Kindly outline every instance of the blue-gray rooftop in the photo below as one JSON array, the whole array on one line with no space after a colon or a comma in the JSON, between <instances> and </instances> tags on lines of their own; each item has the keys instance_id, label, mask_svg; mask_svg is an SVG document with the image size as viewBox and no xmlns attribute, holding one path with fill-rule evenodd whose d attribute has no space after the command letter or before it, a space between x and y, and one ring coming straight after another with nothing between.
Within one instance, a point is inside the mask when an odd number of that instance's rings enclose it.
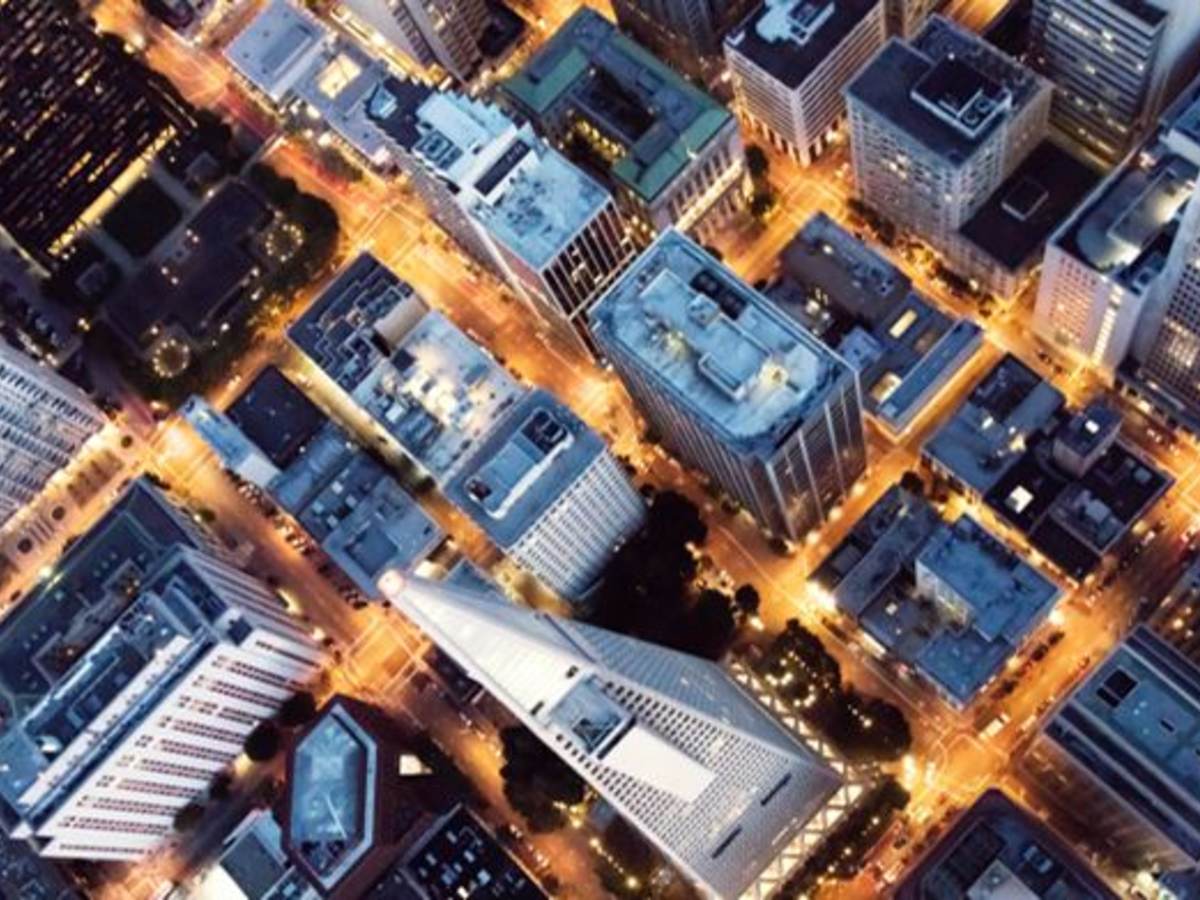
<instances>
[{"instance_id":1,"label":"blue-gray rooftop","mask_svg":"<svg viewBox=\"0 0 1200 900\"><path fill-rule=\"evenodd\" d=\"M291 464L306 445L328 420L316 405L275 366L267 366L226 410L226 415L278 468L285 468Z\"/></svg>"},{"instance_id":2,"label":"blue-gray rooftop","mask_svg":"<svg viewBox=\"0 0 1200 900\"><path fill-rule=\"evenodd\" d=\"M1046 727L1045 735L1189 857L1200 861L1200 669L1145 626L1141 626L1120 645L1066 701Z\"/></svg>"},{"instance_id":3,"label":"blue-gray rooftop","mask_svg":"<svg viewBox=\"0 0 1200 900\"><path fill-rule=\"evenodd\" d=\"M845 97L866 107L925 148L930 153L953 165L962 165L978 151L1003 120L1022 107L1040 91L1049 89L1049 83L973 34L941 16L933 16L909 43L894 37L845 89Z\"/></svg>"},{"instance_id":4,"label":"blue-gray rooftop","mask_svg":"<svg viewBox=\"0 0 1200 900\"><path fill-rule=\"evenodd\" d=\"M851 376L846 364L796 321L722 265L692 240L673 230L664 233L632 265L595 306L590 314L594 335L608 355L620 365L636 366L644 378L691 416L705 421L723 442L744 452L768 455L819 407L843 377Z\"/></svg>"},{"instance_id":5,"label":"blue-gray rooftop","mask_svg":"<svg viewBox=\"0 0 1200 900\"><path fill-rule=\"evenodd\" d=\"M607 448L600 437L549 392L539 389L529 392L479 446L478 451L447 489L447 496L476 521L502 549L520 539L538 519L557 503L560 497Z\"/></svg>"}]
</instances>

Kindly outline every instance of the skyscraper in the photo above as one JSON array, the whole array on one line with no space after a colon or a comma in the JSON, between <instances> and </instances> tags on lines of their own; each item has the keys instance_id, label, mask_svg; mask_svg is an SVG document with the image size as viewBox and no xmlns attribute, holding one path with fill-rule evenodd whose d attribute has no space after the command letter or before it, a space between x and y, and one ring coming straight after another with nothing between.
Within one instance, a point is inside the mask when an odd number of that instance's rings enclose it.
<instances>
[{"instance_id":1,"label":"skyscraper","mask_svg":"<svg viewBox=\"0 0 1200 900\"><path fill-rule=\"evenodd\" d=\"M1057 86L1051 121L1065 137L1106 163L1116 164L1134 147L1174 95L1196 73L1200 46L1200 5L1191 0L1034 0L1029 62Z\"/></svg>"},{"instance_id":2,"label":"skyscraper","mask_svg":"<svg viewBox=\"0 0 1200 900\"><path fill-rule=\"evenodd\" d=\"M937 15L910 41L893 38L846 89L855 187L861 199L900 226L911 230L943 252L954 245L959 231L1045 136L1052 92L1050 84L975 35Z\"/></svg>"},{"instance_id":3,"label":"skyscraper","mask_svg":"<svg viewBox=\"0 0 1200 900\"><path fill-rule=\"evenodd\" d=\"M479 41L489 20L485 0L342 0L342 6L359 23L380 36L422 67L437 64L461 81L469 80L482 61Z\"/></svg>"},{"instance_id":4,"label":"skyscraper","mask_svg":"<svg viewBox=\"0 0 1200 900\"><path fill-rule=\"evenodd\" d=\"M395 156L434 217L470 254L504 280L552 322L565 321L587 343L586 316L591 305L631 259L636 247L606 189L535 134L529 125L520 126L496 106L458 93L437 91L413 82L390 79L373 92L366 112L382 129Z\"/></svg>"},{"instance_id":5,"label":"skyscraper","mask_svg":"<svg viewBox=\"0 0 1200 900\"><path fill-rule=\"evenodd\" d=\"M729 900L740 898L792 839L810 827L842 785L839 775L819 756L791 735L715 664L580 623L525 609L485 595L396 575L380 584L386 596L425 630L441 648L500 701L685 873L714 895Z\"/></svg>"},{"instance_id":6,"label":"skyscraper","mask_svg":"<svg viewBox=\"0 0 1200 900\"><path fill-rule=\"evenodd\" d=\"M0 526L34 498L54 473L66 466L87 440L102 429L106 420L84 392L54 371L0 340Z\"/></svg>"},{"instance_id":7,"label":"skyscraper","mask_svg":"<svg viewBox=\"0 0 1200 900\"><path fill-rule=\"evenodd\" d=\"M826 149L829 132L845 117L842 89L882 46L886 38L883 0L768 0L725 40L725 52L741 114L771 143L806 166Z\"/></svg>"},{"instance_id":8,"label":"skyscraper","mask_svg":"<svg viewBox=\"0 0 1200 900\"><path fill-rule=\"evenodd\" d=\"M668 231L649 247L592 310L592 333L654 429L681 460L701 470L775 534L796 540L821 523L866 468L859 382L852 369L794 319L742 281L697 244L676 231Z\"/></svg>"},{"instance_id":9,"label":"skyscraper","mask_svg":"<svg viewBox=\"0 0 1200 900\"><path fill-rule=\"evenodd\" d=\"M273 716L288 697L305 686L322 664L323 653L307 626L287 614L281 601L265 585L207 553L176 545L152 568L120 614L76 655L69 655L54 687L43 684L7 722L0 743L0 819L11 836L35 840L45 856L99 860L137 860L171 840L175 813L206 790L214 776L241 754L246 735L260 722ZM53 617L54 608L44 605L24 609L27 616ZM56 599L39 594L31 602ZM19 638L20 625L6 640Z\"/></svg>"},{"instance_id":10,"label":"skyscraper","mask_svg":"<svg viewBox=\"0 0 1200 900\"><path fill-rule=\"evenodd\" d=\"M640 43L690 76L703 77L712 63L720 59L722 39L755 7L757 0L614 0L613 9L619 25Z\"/></svg>"}]
</instances>

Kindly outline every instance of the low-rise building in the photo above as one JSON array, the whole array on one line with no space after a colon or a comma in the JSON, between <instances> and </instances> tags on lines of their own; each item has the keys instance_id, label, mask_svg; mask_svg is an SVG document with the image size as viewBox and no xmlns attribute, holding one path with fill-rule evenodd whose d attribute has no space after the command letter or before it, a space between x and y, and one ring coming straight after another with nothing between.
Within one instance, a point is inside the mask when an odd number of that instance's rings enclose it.
<instances>
[{"instance_id":1,"label":"low-rise building","mask_svg":"<svg viewBox=\"0 0 1200 900\"><path fill-rule=\"evenodd\" d=\"M1200 669L1143 625L1133 632L1056 710L1025 757L1026 766L1038 777L1048 798L1085 826L1090 837L1121 863L1140 869L1170 870L1194 867L1200 856L1200 711Z\"/></svg>"},{"instance_id":2,"label":"low-rise building","mask_svg":"<svg viewBox=\"0 0 1200 900\"><path fill-rule=\"evenodd\" d=\"M1020 898L1024 900L1052 900L1069 897L1073 900L1118 900L1116 896L1082 858L1040 820L1008 797L1003 791L994 788L985 792L971 807L961 814L916 868L896 887L895 900L934 900L941 897L988 898Z\"/></svg>"},{"instance_id":3,"label":"low-rise building","mask_svg":"<svg viewBox=\"0 0 1200 900\"><path fill-rule=\"evenodd\" d=\"M764 528L795 541L820 524L865 470L866 458L858 380L851 368L800 324L718 262L712 255L677 231L663 234L629 269L592 311L592 333L655 431L681 460L702 470L721 489L747 508Z\"/></svg>"},{"instance_id":4,"label":"low-rise building","mask_svg":"<svg viewBox=\"0 0 1200 900\"><path fill-rule=\"evenodd\" d=\"M621 32L594 10L583 8L565 22L518 73L500 85L500 99L561 147L568 156L603 177L643 243L671 226L685 230L718 226L740 206L740 191L745 169L742 144L736 120L729 111Z\"/></svg>"},{"instance_id":5,"label":"low-rise building","mask_svg":"<svg viewBox=\"0 0 1200 900\"><path fill-rule=\"evenodd\" d=\"M319 900L320 895L284 852L282 830L270 810L258 809L248 814L223 841L217 859L184 888L185 900Z\"/></svg>"},{"instance_id":6,"label":"low-rise building","mask_svg":"<svg viewBox=\"0 0 1200 900\"><path fill-rule=\"evenodd\" d=\"M814 573L814 582L839 610L859 624L877 652L924 677L954 708L963 709L992 681L1037 625L1047 617L1061 593L1057 586L1023 561L967 514L948 525L924 498L893 486L863 517Z\"/></svg>"},{"instance_id":7,"label":"low-rise building","mask_svg":"<svg viewBox=\"0 0 1200 900\"><path fill-rule=\"evenodd\" d=\"M228 469L261 489L293 517L363 597L378 597L377 579L389 569L409 570L428 557L445 539L444 533L380 463L356 445L342 429L326 418L279 370L268 366L223 415L195 397L185 406L185 416L214 449Z\"/></svg>"},{"instance_id":8,"label":"low-rise building","mask_svg":"<svg viewBox=\"0 0 1200 900\"><path fill-rule=\"evenodd\" d=\"M887 38L884 0L767 0L725 39L725 57L730 71L740 114L773 145L806 166L823 153L833 132L845 117L842 89L880 49Z\"/></svg>"}]
</instances>

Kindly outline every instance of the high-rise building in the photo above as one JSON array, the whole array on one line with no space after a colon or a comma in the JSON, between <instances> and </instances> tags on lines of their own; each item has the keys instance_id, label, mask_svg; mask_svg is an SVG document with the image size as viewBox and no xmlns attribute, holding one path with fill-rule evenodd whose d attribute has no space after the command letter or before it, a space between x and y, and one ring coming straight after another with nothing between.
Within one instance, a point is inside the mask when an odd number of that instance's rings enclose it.
<instances>
[{"instance_id":1,"label":"high-rise building","mask_svg":"<svg viewBox=\"0 0 1200 900\"><path fill-rule=\"evenodd\" d=\"M692 880L714 896L731 900L741 897L796 837L829 821L827 804L839 793L842 778L827 762L785 729L716 664L577 622L518 607L488 595L395 575L382 584L385 594L452 658L501 702Z\"/></svg>"},{"instance_id":2,"label":"high-rise building","mask_svg":"<svg viewBox=\"0 0 1200 900\"><path fill-rule=\"evenodd\" d=\"M482 61L480 41L489 20L486 0L342 0L342 8L371 36L378 35L400 52L421 66L438 65L461 81L466 81L475 73Z\"/></svg>"},{"instance_id":3,"label":"high-rise building","mask_svg":"<svg viewBox=\"0 0 1200 900\"><path fill-rule=\"evenodd\" d=\"M125 603L110 624L88 642L57 658L53 687L43 682L8 719L0 743L0 812L7 833L35 841L45 856L99 860L137 860L169 843L178 811L205 792L214 776L241 754L245 738L258 723L273 716L288 697L305 687L322 663L323 652L307 626L287 613L281 600L260 582L203 551L177 545L115 598ZM28 617L53 617L57 612L44 606L22 608ZM152 527L152 522L134 521L132 527ZM100 596L75 599L100 604ZM122 536L110 530L110 541Z\"/></svg>"},{"instance_id":4,"label":"high-rise building","mask_svg":"<svg viewBox=\"0 0 1200 900\"><path fill-rule=\"evenodd\" d=\"M613 8L618 24L641 44L682 72L693 77L706 77L721 56L721 40L755 7L757 0L614 0Z\"/></svg>"},{"instance_id":5,"label":"high-rise building","mask_svg":"<svg viewBox=\"0 0 1200 900\"><path fill-rule=\"evenodd\" d=\"M827 148L829 135L845 116L843 88L882 47L886 39L883 0L768 0L725 40L725 53L741 115L774 146L807 166Z\"/></svg>"},{"instance_id":6,"label":"high-rise building","mask_svg":"<svg viewBox=\"0 0 1200 900\"><path fill-rule=\"evenodd\" d=\"M436 91L418 84L390 79L371 96L367 112L387 136L395 158L410 177L437 222L457 239L464 249L502 278L553 322L563 319L587 342L586 314L593 302L631 259L636 249L607 190L538 137L528 125L519 126L496 106L455 93Z\"/></svg>"},{"instance_id":7,"label":"high-rise building","mask_svg":"<svg viewBox=\"0 0 1200 900\"><path fill-rule=\"evenodd\" d=\"M937 15L909 42L893 38L846 89L856 192L863 201L900 226L911 230L944 253L955 245L959 231L1045 136L1052 93L1051 84L971 33Z\"/></svg>"},{"instance_id":8,"label":"high-rise building","mask_svg":"<svg viewBox=\"0 0 1200 900\"><path fill-rule=\"evenodd\" d=\"M1065 700L1037 737L1026 758L1027 767L1041 779L1046 795L1086 826L1093 839L1104 843L1117 861L1139 869L1169 870L1194 867L1200 859L1200 793L1197 789L1196 760L1200 752L1200 669L1145 626L1139 627Z\"/></svg>"},{"instance_id":9,"label":"high-rise building","mask_svg":"<svg viewBox=\"0 0 1200 900\"><path fill-rule=\"evenodd\" d=\"M0 526L33 500L53 475L68 464L84 444L105 426L106 418L83 391L48 367L0 340Z\"/></svg>"},{"instance_id":10,"label":"high-rise building","mask_svg":"<svg viewBox=\"0 0 1200 900\"><path fill-rule=\"evenodd\" d=\"M650 246L592 311L593 334L655 431L681 460L701 470L775 534L795 541L820 524L865 470L866 458L857 374L798 322L719 263L711 254L678 232L669 231Z\"/></svg>"},{"instance_id":11,"label":"high-rise building","mask_svg":"<svg viewBox=\"0 0 1200 900\"><path fill-rule=\"evenodd\" d=\"M1033 320L1034 331L1043 339L1111 380L1131 352L1141 362L1155 361L1147 379L1186 393L1188 359L1185 306L1171 303L1176 284L1182 287L1181 301L1188 291L1182 267L1188 255L1189 232L1196 227L1185 215L1200 169L1200 83L1195 81L1164 114L1159 128L1126 163L1115 169L1056 231L1047 245ZM1163 278L1169 262L1172 276Z\"/></svg>"},{"instance_id":12,"label":"high-rise building","mask_svg":"<svg viewBox=\"0 0 1200 900\"><path fill-rule=\"evenodd\" d=\"M916 35L925 22L942 4L942 0L884 0L887 25L889 35L904 38L910 38Z\"/></svg>"},{"instance_id":13,"label":"high-rise building","mask_svg":"<svg viewBox=\"0 0 1200 900\"><path fill-rule=\"evenodd\" d=\"M745 163L737 121L727 109L626 36L593 9L583 7L566 22L518 73L498 86L500 99L581 165L602 178L642 240L648 242L654 234L672 226L685 230L718 226L739 207Z\"/></svg>"},{"instance_id":14,"label":"high-rise building","mask_svg":"<svg viewBox=\"0 0 1200 900\"><path fill-rule=\"evenodd\" d=\"M449 498L468 513L512 559L565 598L580 598L595 584L615 549L641 527L645 516L644 503L600 436L545 390L530 391L485 441L447 491Z\"/></svg>"},{"instance_id":15,"label":"high-rise building","mask_svg":"<svg viewBox=\"0 0 1200 900\"><path fill-rule=\"evenodd\" d=\"M1122 160L1152 126L1161 111L1196 72L1200 61L1200 5L1190 0L1034 0L1029 63L1057 86L1051 121L1065 137L1102 161L1112 165Z\"/></svg>"},{"instance_id":16,"label":"high-rise building","mask_svg":"<svg viewBox=\"0 0 1200 900\"><path fill-rule=\"evenodd\" d=\"M95 31L68 17L61 4L32 0L0 0L0 56L7 61L0 79L0 131L7 136L0 149L0 226L27 257L44 269L55 269L77 236L100 220L159 150L195 126L192 112L167 81L122 50L120 43L103 39Z\"/></svg>"}]
</instances>

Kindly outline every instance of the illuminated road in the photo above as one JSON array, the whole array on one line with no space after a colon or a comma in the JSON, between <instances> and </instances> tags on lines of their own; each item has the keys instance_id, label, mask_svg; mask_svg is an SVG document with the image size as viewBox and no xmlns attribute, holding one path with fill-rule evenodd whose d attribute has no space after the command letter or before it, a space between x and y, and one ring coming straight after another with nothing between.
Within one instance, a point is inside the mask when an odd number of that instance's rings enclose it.
<instances>
[{"instance_id":1,"label":"illuminated road","mask_svg":"<svg viewBox=\"0 0 1200 900\"><path fill-rule=\"evenodd\" d=\"M964 713L953 712L923 683L905 681L861 647L853 627L811 601L805 578L869 506L907 470L917 467L921 444L1004 351L1014 352L1049 378L1077 405L1100 388L1079 372L1056 370L1028 330L1029 298L984 320L972 302L955 298L930 277L927 265L896 259L922 291L950 313L975 317L986 328L989 344L897 445L870 427L870 471L835 519L787 558L774 552L749 516L724 512L696 478L657 448L641 443L641 422L620 385L546 328L508 291L468 263L404 187L368 177L350 185L321 168L301 142L287 138L268 143L264 159L334 205L343 223L342 258L370 249L526 381L552 389L638 467L641 480L682 491L702 507L711 530L705 554L736 583L752 582L761 590L765 626L772 631L794 616L821 635L854 685L900 704L913 720L916 743L909 762L894 769L912 791L908 846L879 850L870 873L825 894L866 900L886 892L878 874L893 878L905 869L950 810L967 806L984 787L999 783L1040 808L1013 759L1051 707L1122 636L1138 598L1162 596L1177 568L1181 535L1200 512L1200 456L1193 445L1163 447L1153 441L1145 424L1135 417L1125 432L1144 453L1175 476L1178 483L1151 516L1164 527L1139 560L1102 593L1091 583L1068 591L1052 623L1031 638L1012 665L1019 686L1006 698L986 695ZM342 658L332 686L370 697L427 728L478 784L499 819L512 817L500 794L494 727L475 713L459 709L435 690L418 691L412 682L426 641L394 613L373 608L356 613L235 489L187 426L175 420L164 423L142 454L152 469L216 514L218 530L252 549L254 570L272 573L310 621L338 642ZM806 171L773 154L770 173L780 196L779 209L765 225L749 225L725 235L717 245L733 268L750 282L771 275L778 252L812 213L820 210L844 221L850 190L843 147ZM94 11L100 27L119 32L196 103L211 104L266 138L270 119L240 90L213 47L198 52L146 20L135 0L103 0ZM294 299L276 332L258 344L210 399L223 408L266 363L277 363L299 380L329 412L361 436L373 427L321 385L319 375L281 340L281 327L315 296L311 290ZM571 897L600 897L584 833L569 832L535 839L532 852L549 861ZM500 557L476 528L440 497L422 500L467 556L487 567ZM519 1L538 41L574 10L573 3ZM1004 5L998 0L954 0L947 11L971 27L982 28ZM1067 635L1039 664L1028 660L1028 651L1056 627ZM979 738L980 729L1003 712L1009 723L988 742ZM145 896L145 871L116 890L122 896ZM986 511L970 508L982 520L1018 544L1020 540ZM956 500L946 514L952 516L968 506ZM157 870L175 878L182 864Z\"/></svg>"}]
</instances>

